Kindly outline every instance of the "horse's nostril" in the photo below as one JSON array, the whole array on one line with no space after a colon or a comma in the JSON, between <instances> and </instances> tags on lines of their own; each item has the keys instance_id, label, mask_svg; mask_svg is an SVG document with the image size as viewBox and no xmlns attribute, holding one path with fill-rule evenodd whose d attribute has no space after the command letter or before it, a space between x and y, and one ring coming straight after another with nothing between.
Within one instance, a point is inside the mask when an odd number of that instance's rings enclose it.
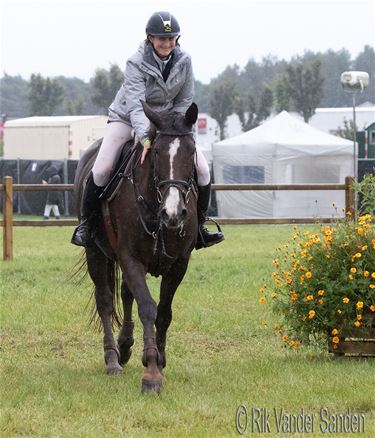
<instances>
[{"instance_id":1,"label":"horse's nostril","mask_svg":"<svg viewBox=\"0 0 375 438\"><path fill-rule=\"evenodd\" d=\"M185 218L187 214L187 209L186 208L182 208L181 214L183 218Z\"/></svg>"}]
</instances>

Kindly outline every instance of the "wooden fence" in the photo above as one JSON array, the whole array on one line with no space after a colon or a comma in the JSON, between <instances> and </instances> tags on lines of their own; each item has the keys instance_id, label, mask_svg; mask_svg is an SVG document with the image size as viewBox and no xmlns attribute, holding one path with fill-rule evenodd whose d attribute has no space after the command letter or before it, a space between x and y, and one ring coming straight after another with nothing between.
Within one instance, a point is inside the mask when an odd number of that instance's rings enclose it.
<instances>
[{"instance_id":1,"label":"wooden fence","mask_svg":"<svg viewBox=\"0 0 375 438\"><path fill-rule=\"evenodd\" d=\"M13 260L13 226L77 226L77 220L64 220L54 221L32 220L13 220L13 191L48 191L52 190L67 191L73 191L73 184L13 184L13 178L7 175L3 180L3 184L0 184L0 191L4 191L3 210L3 219L0 224L3 228L3 260ZM355 192L352 186L353 181L353 177L345 177L345 184L212 184L212 190L256 191L261 190L268 190L272 191L279 190L345 190L345 206L346 212L351 212L354 216L355 208ZM317 222L317 218L308 218L218 218L217 221L221 224L292 224L313 223ZM332 222L332 218L319 218L319 222Z\"/></svg>"}]
</instances>

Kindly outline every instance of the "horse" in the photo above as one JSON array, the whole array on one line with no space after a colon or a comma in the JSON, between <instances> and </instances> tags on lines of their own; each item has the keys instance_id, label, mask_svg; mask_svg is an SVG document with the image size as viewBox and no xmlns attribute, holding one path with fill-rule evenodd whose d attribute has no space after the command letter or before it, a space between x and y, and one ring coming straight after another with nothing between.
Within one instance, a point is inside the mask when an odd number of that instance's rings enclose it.
<instances>
[{"instance_id":1,"label":"horse","mask_svg":"<svg viewBox=\"0 0 375 438\"><path fill-rule=\"evenodd\" d=\"M195 246L198 233L197 204L197 190L194 160L196 149L192 129L197 119L198 109L194 102L184 114L170 111L155 112L146 103L142 102L144 112L150 121L152 142L151 151L141 166L139 159L142 147L138 141L132 165L128 165L127 171L120 172L121 182L111 197L102 201L102 216L98 222L96 235L85 249L87 269L95 288L96 311L100 318L104 333L103 339L105 368L108 374L122 373L122 367L130 359L134 342L133 334L134 324L132 316L132 307L135 299L138 309L139 318L143 325L143 350L142 361L144 368L141 383L141 391L160 393L163 382L163 369L166 365L166 341L167 331L172 319L172 299L187 270L190 255ZM85 182L100 146L100 142L93 145L81 159L77 168L74 186L76 201L80 204ZM152 297L145 278L147 273L161 277L160 294L158 305ZM119 282L116 272L122 274L121 291L123 318L120 318L116 306L116 290ZM116 343L112 327L117 320L121 328ZM126 145L125 150L132 146Z\"/></svg>"}]
</instances>

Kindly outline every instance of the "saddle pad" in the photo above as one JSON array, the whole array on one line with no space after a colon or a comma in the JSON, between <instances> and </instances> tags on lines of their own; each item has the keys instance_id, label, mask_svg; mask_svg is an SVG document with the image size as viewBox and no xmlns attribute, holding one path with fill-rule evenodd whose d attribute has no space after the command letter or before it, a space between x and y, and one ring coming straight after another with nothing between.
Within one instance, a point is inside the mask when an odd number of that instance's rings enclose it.
<instances>
[{"instance_id":1,"label":"saddle pad","mask_svg":"<svg viewBox=\"0 0 375 438\"><path fill-rule=\"evenodd\" d=\"M131 140L122 146L122 150L119 158L117 162L114 170L111 174L110 179L108 183L105 187L99 198L103 199L111 200L117 191L124 177L131 176L133 170L137 164L141 155L143 149L140 143L134 144L135 143Z\"/></svg>"}]
</instances>

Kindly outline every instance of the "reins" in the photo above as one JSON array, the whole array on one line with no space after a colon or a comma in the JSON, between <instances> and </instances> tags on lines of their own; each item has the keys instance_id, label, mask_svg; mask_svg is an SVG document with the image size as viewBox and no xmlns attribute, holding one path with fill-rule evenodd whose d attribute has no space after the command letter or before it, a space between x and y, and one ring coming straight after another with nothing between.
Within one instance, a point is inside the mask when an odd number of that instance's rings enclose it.
<instances>
[{"instance_id":1,"label":"reins","mask_svg":"<svg viewBox=\"0 0 375 438\"><path fill-rule=\"evenodd\" d=\"M153 248L153 255L157 251L159 240L161 244L161 251L162 255L168 258L174 258L166 252L164 236L164 230L160 212L160 208L164 203L165 195L171 187L175 187L182 195L186 206L189 202L191 193L197 198L197 189L194 177L194 161L193 159L191 174L187 181L178 179L170 179L160 180L158 173L158 159L157 150L153 149L153 175L154 187L159 208L158 212L155 211L147 202L144 197L140 192L138 185L135 181L135 169L139 161L137 160L136 164L133 168L132 175L129 179L133 185L139 219L146 234L152 237L155 241ZM140 207L140 204L143 204L144 208L150 212L153 217L157 217L155 230L151 230L147 224ZM156 134L158 135L166 135L179 136L192 135L191 131L182 134L168 133L165 131L161 131ZM179 231L179 237L184 237L185 233L182 225ZM160 190L165 188L164 193Z\"/></svg>"}]
</instances>

